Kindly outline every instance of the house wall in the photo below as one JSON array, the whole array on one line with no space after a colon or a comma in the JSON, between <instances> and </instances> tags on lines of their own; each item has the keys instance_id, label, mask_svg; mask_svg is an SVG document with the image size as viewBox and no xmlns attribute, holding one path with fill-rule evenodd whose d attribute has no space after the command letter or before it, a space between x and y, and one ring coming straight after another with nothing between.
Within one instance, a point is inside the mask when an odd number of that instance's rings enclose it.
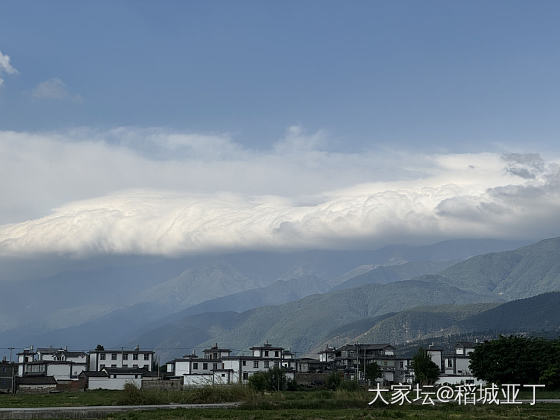
<instances>
[{"instance_id":1,"label":"house wall","mask_svg":"<svg viewBox=\"0 0 560 420\"><path fill-rule=\"evenodd\" d=\"M56 364L50 363L46 365L47 374L46 372L46 376L53 376L57 380L65 380L63 379L69 380L71 377L71 368L70 364Z\"/></svg>"},{"instance_id":2,"label":"house wall","mask_svg":"<svg viewBox=\"0 0 560 420\"><path fill-rule=\"evenodd\" d=\"M23 393L27 394L36 393L46 393L57 390L56 389L56 384L52 384L48 385L18 385L17 392L18 393Z\"/></svg>"},{"instance_id":3,"label":"house wall","mask_svg":"<svg viewBox=\"0 0 560 420\"><path fill-rule=\"evenodd\" d=\"M115 352L101 352L96 354L98 360L97 369L94 364L92 369L90 364L90 370L101 370L105 367L114 367L118 368L127 367L133 368L131 367L145 368L151 371L152 354L148 353L136 353L133 351L119 351ZM148 360L143 359L145 354L148 354ZM137 360L134 360L134 355L137 354L138 356ZM123 358L126 354L127 359ZM105 360L102 359L104 354Z\"/></svg>"},{"instance_id":4,"label":"house wall","mask_svg":"<svg viewBox=\"0 0 560 420\"><path fill-rule=\"evenodd\" d=\"M168 379L164 380L160 379L147 379L143 378L142 381L142 389L149 389L166 390L181 389L183 386L183 378L173 379Z\"/></svg>"},{"instance_id":5,"label":"house wall","mask_svg":"<svg viewBox=\"0 0 560 420\"><path fill-rule=\"evenodd\" d=\"M428 350L427 352L431 360L441 369L442 365L442 352L438 350Z\"/></svg>"},{"instance_id":6,"label":"house wall","mask_svg":"<svg viewBox=\"0 0 560 420\"><path fill-rule=\"evenodd\" d=\"M280 358L266 359L255 357L250 359L232 359L223 361L223 369L229 369L233 370L231 378L231 383L246 383L251 375L257 372L267 371L275 366L275 362L279 362ZM255 362L258 362L258 366L255 368ZM268 362L268 366L265 366L265 361ZM244 374L246 374L247 378L243 379ZM245 366L243 366L243 362L245 362Z\"/></svg>"},{"instance_id":7,"label":"house wall","mask_svg":"<svg viewBox=\"0 0 560 420\"><path fill-rule=\"evenodd\" d=\"M206 374L194 374L184 375L183 383L185 387L200 386L205 386L214 384L214 378L212 373Z\"/></svg>"},{"instance_id":8,"label":"house wall","mask_svg":"<svg viewBox=\"0 0 560 420\"><path fill-rule=\"evenodd\" d=\"M174 375L177 376L182 376L191 373L189 365L191 363L188 361L179 361L175 362L175 371Z\"/></svg>"},{"instance_id":9,"label":"house wall","mask_svg":"<svg viewBox=\"0 0 560 420\"><path fill-rule=\"evenodd\" d=\"M470 361L470 359L466 357L462 358L457 357L455 360L456 366L456 372L457 374L468 375L472 375L471 371L469 367Z\"/></svg>"},{"instance_id":10,"label":"house wall","mask_svg":"<svg viewBox=\"0 0 560 420\"><path fill-rule=\"evenodd\" d=\"M451 384L449 385L468 384L476 384L474 385L484 384L485 382L476 378L472 376L458 375L443 375L436 381L436 385Z\"/></svg>"},{"instance_id":11,"label":"house wall","mask_svg":"<svg viewBox=\"0 0 560 420\"><path fill-rule=\"evenodd\" d=\"M140 378L128 377L127 376L123 377L112 378L104 377L88 377L88 388L91 389L121 390L123 390L125 385L128 383L132 384L141 389L142 383L142 379Z\"/></svg>"},{"instance_id":12,"label":"house wall","mask_svg":"<svg viewBox=\"0 0 560 420\"><path fill-rule=\"evenodd\" d=\"M227 384L232 383L232 372L230 371L217 371L213 373L214 375L214 384Z\"/></svg>"}]
</instances>

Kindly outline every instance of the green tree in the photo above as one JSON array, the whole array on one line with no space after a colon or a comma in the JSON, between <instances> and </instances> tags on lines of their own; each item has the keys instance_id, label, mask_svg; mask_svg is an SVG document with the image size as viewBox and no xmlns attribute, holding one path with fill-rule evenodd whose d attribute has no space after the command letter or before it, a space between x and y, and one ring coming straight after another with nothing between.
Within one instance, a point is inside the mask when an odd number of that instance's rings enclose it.
<instances>
[{"instance_id":1,"label":"green tree","mask_svg":"<svg viewBox=\"0 0 560 420\"><path fill-rule=\"evenodd\" d=\"M378 378L382 376L382 371L378 364L375 362L373 362L367 365L366 364L365 371L366 379L371 382Z\"/></svg>"},{"instance_id":2,"label":"green tree","mask_svg":"<svg viewBox=\"0 0 560 420\"><path fill-rule=\"evenodd\" d=\"M560 367L560 340L547 340L540 338L530 338L518 336L500 336L499 339L480 344L470 356L470 369L477 378L498 384L509 383L532 384L543 383L550 387L560 387L560 380L556 380L556 373Z\"/></svg>"},{"instance_id":3,"label":"green tree","mask_svg":"<svg viewBox=\"0 0 560 420\"><path fill-rule=\"evenodd\" d=\"M261 392L263 392L267 390L267 380L265 374L267 372L257 372L250 376L249 375L248 383L249 381L249 386L256 391Z\"/></svg>"},{"instance_id":4,"label":"green tree","mask_svg":"<svg viewBox=\"0 0 560 420\"><path fill-rule=\"evenodd\" d=\"M426 349L420 347L414 357L413 356L412 366L414 370L416 381L422 385L430 384L434 384L439 377L440 373L440 367L432 361L428 354Z\"/></svg>"}]
</instances>

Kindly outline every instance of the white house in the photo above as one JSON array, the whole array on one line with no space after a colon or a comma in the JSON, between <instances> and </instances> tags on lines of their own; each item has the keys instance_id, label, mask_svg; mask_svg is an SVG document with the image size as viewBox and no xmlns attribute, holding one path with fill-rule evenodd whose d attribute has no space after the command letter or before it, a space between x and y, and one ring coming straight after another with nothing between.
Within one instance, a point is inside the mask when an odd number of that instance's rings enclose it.
<instances>
[{"instance_id":1,"label":"white house","mask_svg":"<svg viewBox=\"0 0 560 420\"><path fill-rule=\"evenodd\" d=\"M61 348L38 348L36 351L31 347L18 354L18 376L52 376L58 381L68 381L77 380L79 375L88 368L88 355L84 352L74 352Z\"/></svg>"},{"instance_id":2,"label":"white house","mask_svg":"<svg viewBox=\"0 0 560 420\"><path fill-rule=\"evenodd\" d=\"M448 384L453 385L462 383L465 384L480 384L484 382L474 377L470 369L470 354L475 351L476 343L468 342L457 342L453 353L443 352L442 348L430 346L427 351L431 358L440 368L441 374L436 384Z\"/></svg>"},{"instance_id":3,"label":"white house","mask_svg":"<svg viewBox=\"0 0 560 420\"><path fill-rule=\"evenodd\" d=\"M226 384L231 382L231 372L224 368L223 358L227 357L231 354L231 350L224 348L220 348L217 343L213 347L203 350L204 357L199 357L194 353L171 361L166 364L166 371L168 376L179 378L183 378L183 382L184 386L198 386L212 384Z\"/></svg>"},{"instance_id":4,"label":"white house","mask_svg":"<svg viewBox=\"0 0 560 420\"><path fill-rule=\"evenodd\" d=\"M286 368L286 377L290 379L294 379L295 367L295 360L290 352L281 347L275 347L266 342L264 345L251 347L252 356L229 356L222 359L224 369L232 372L231 375L231 382L236 383L247 383L250 376L257 372L266 371L273 368L278 368L282 366Z\"/></svg>"},{"instance_id":5,"label":"white house","mask_svg":"<svg viewBox=\"0 0 560 420\"><path fill-rule=\"evenodd\" d=\"M123 368L152 370L152 363L154 359L154 352L150 350L140 350L138 347L134 349L106 350L99 345L96 349L89 352L89 371L100 371L106 368Z\"/></svg>"}]
</instances>

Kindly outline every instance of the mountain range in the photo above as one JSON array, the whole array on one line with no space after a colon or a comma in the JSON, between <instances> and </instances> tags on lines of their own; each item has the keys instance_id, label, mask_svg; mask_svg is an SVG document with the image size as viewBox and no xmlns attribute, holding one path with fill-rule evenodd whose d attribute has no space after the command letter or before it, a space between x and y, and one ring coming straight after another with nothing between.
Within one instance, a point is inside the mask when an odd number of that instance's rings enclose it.
<instances>
[{"instance_id":1,"label":"mountain range","mask_svg":"<svg viewBox=\"0 0 560 420\"><path fill-rule=\"evenodd\" d=\"M136 345L155 348L163 359L180 355L217 342L240 351L265 340L285 346L301 354L312 353L322 346L355 341L385 341L403 343L479 329L511 330L516 328L515 319L494 325L498 312L489 318L490 311L503 308L504 302L560 289L560 237L518 247L519 242L458 240L424 246L387 247L374 251L312 251L277 254L256 252L215 256L194 256L170 260L153 258L105 261L101 264L72 265L56 273L51 262L49 276L41 280L32 277L10 282L6 289L14 297L7 307L28 313L19 319L18 328L4 328L0 336L6 345L63 345L86 349L99 344L119 346ZM543 328L553 328L554 320L549 311L541 319ZM39 323L31 315L36 308L47 312ZM14 304L27 293L26 306ZM49 314L48 302L57 308ZM517 323L518 328L536 326ZM72 318L57 324L57 319Z\"/></svg>"},{"instance_id":2,"label":"mountain range","mask_svg":"<svg viewBox=\"0 0 560 420\"><path fill-rule=\"evenodd\" d=\"M185 312L183 318L173 320L155 332L151 330L137 337L136 341L142 345L159 348L163 355L172 355L175 348L200 347L219 341L240 349L268 340L290 348L297 352L307 353L327 344L339 344L358 340L372 342L387 341L395 343L416 340L437 335L454 334L475 329L513 330L531 328L554 328L555 319L548 310L546 317L526 325L517 317L512 317L510 322L499 316L497 304L511 299L534 296L540 292L560 291L560 238L553 238L514 250L475 256L446 268L439 274L425 275L409 280L377 284L377 277L371 274L374 270L345 281L360 284L368 277L375 283L314 295L282 305L266 306L242 312L212 312L213 323L204 325L205 335L191 337L188 332L200 317ZM498 318L504 320L501 325L495 323ZM531 313L540 313L535 306ZM510 313L507 306L501 308Z\"/></svg>"}]
</instances>

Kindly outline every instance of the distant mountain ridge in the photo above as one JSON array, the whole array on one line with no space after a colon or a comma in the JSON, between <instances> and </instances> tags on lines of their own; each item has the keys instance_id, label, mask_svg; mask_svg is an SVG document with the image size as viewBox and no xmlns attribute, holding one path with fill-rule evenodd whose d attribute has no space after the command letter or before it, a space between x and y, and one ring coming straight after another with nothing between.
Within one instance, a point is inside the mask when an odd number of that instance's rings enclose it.
<instances>
[{"instance_id":1,"label":"distant mountain ridge","mask_svg":"<svg viewBox=\"0 0 560 420\"><path fill-rule=\"evenodd\" d=\"M274 306L266 306L239 313L231 312L209 313L217 323L209 325L204 321L207 340L201 341L192 336L198 328L188 333L192 326L196 324L195 320L203 318L205 314L190 315L137 337L134 341L144 347L154 347L164 355L175 356L179 354L166 350L174 347L203 346L218 342L222 342L234 348L247 348L257 343L267 340L288 347L297 352L306 352L325 339L333 328L361 320L403 310L419 304L426 305L452 303L462 304L480 302L490 302L491 298L462 290L439 281L437 276L425 276L420 279L390 283L383 285L371 284L356 288L309 296L298 301Z\"/></svg>"},{"instance_id":2,"label":"distant mountain ridge","mask_svg":"<svg viewBox=\"0 0 560 420\"><path fill-rule=\"evenodd\" d=\"M491 253L473 257L450 267L440 273L444 277L446 282L462 289L484 294L490 294L510 299L518 299L552 291L560 290L560 238L551 238L511 251Z\"/></svg>"},{"instance_id":3,"label":"distant mountain ridge","mask_svg":"<svg viewBox=\"0 0 560 420\"><path fill-rule=\"evenodd\" d=\"M525 298L541 292L552 292L560 289L560 238L546 240L514 250L476 256L447 268L438 275L424 275L411 280L382 284L373 284L316 295L283 305L259 308L239 314L232 331L216 329L216 333L210 341L222 341L240 347L246 347L267 339L296 350L306 352L332 338L333 330L339 328L338 339L360 339L370 341L406 341L439 334L452 334L471 329L484 327L475 317L467 320L464 309L435 310L406 310L421 305L492 303L520 297ZM357 333L360 326L365 327L369 321L372 325L355 336L341 334L346 328ZM169 326L170 330L179 327L182 322L189 323L188 316ZM150 340L148 332L138 339L152 345L159 344ZM469 306L474 311L492 310L491 306ZM516 324L506 323L499 328L515 328ZM372 276L373 269L358 277ZM399 312L392 316L375 318L392 312ZM493 326L488 317L487 328ZM391 331L402 331L398 335Z\"/></svg>"}]
</instances>

